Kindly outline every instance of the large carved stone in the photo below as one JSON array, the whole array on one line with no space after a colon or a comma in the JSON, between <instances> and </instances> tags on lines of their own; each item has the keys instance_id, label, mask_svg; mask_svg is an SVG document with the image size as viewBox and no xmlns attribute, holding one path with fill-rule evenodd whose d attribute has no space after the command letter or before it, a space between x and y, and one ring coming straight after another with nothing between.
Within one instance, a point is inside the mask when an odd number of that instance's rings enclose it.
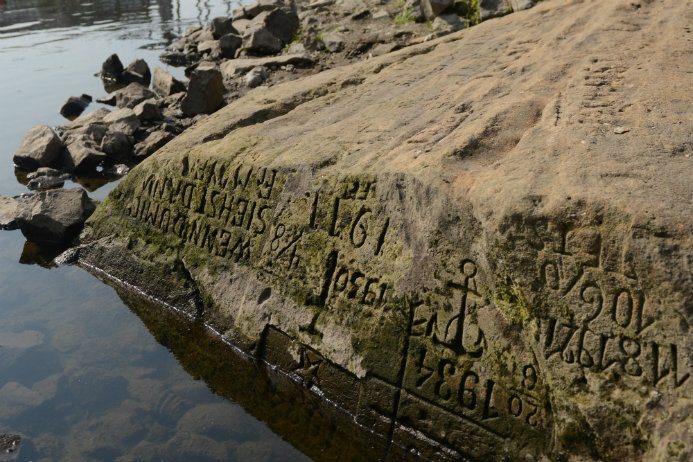
<instances>
[{"instance_id":1,"label":"large carved stone","mask_svg":"<svg viewBox=\"0 0 693 462\"><path fill-rule=\"evenodd\" d=\"M691 460L693 435L693 272L692 148L693 112L690 102L693 42L679 39L693 18L690 4L673 0L633 3L629 0L604 2L541 2L537 7L436 40L294 82L252 92L193 127L130 172L89 220L78 259L206 323L232 344L283 371L392 443L388 445L433 460L617 460L640 461Z\"/></svg>"}]
</instances>

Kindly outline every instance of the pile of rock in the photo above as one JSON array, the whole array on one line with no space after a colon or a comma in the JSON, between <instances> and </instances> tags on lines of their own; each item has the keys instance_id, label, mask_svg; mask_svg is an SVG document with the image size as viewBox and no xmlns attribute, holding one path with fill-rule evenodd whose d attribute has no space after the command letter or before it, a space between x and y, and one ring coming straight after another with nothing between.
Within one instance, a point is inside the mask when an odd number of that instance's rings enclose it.
<instances>
[{"instance_id":1,"label":"pile of rock","mask_svg":"<svg viewBox=\"0 0 693 462\"><path fill-rule=\"evenodd\" d=\"M102 64L100 75L109 94L96 100L115 109L100 108L82 116L82 112L93 102L90 95L70 96L59 112L71 121L60 127L36 126L27 133L14 157L14 163L18 168L29 172L27 186L35 191L59 188L76 174L106 174L116 177L126 174L130 167L151 155L206 114L212 113L251 89L263 85L268 86L353 61L383 54L457 30L484 19L532 6L535 0L409 0L405 2L370 0L315 0L297 3L281 0L261 0L233 11L232 17L216 17L205 27L191 27L161 55L161 60L168 64L186 66L187 82L182 82L160 67L151 70L145 60L137 59L125 67L117 54L110 55ZM7 227L3 219L0 215L0 226Z\"/></svg>"},{"instance_id":2,"label":"pile of rock","mask_svg":"<svg viewBox=\"0 0 693 462\"><path fill-rule=\"evenodd\" d=\"M56 189L12 198L0 196L0 229L20 229L26 238L33 242L44 245L69 245L81 230L86 220L95 210L96 204L81 187L73 189Z\"/></svg>"},{"instance_id":3,"label":"pile of rock","mask_svg":"<svg viewBox=\"0 0 693 462\"><path fill-rule=\"evenodd\" d=\"M161 60L173 66L186 66L188 72L193 72L199 64L213 62L218 64L224 76L228 100L241 96L249 89L261 85L271 85L346 63L386 53L459 30L483 20L533 6L536 0L415 0L399 1L361 0L317 0L298 2L279 0L262 0L235 10L232 16L215 18L205 27L191 27L161 55Z\"/></svg>"}]
</instances>

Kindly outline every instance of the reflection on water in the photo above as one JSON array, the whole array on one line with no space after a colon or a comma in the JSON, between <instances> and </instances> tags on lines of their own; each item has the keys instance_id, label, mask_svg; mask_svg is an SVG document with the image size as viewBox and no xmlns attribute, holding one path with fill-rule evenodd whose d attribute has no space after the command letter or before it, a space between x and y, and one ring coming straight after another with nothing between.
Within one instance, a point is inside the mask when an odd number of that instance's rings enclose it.
<instances>
[{"instance_id":1,"label":"reflection on water","mask_svg":"<svg viewBox=\"0 0 693 462\"><path fill-rule=\"evenodd\" d=\"M252 363L223 362L203 363L213 350L204 344L174 356L164 345L174 348L190 326L180 325L169 331L167 324L152 329L153 335L110 288L77 267L54 267L50 260L63 249L41 248L25 241L19 231L0 231L0 433L20 433L23 438L16 461L127 461L138 460L195 461L299 461L308 459L271 430L285 431L274 423L286 409L287 395L275 394L271 380L259 379ZM94 76L107 56L116 51L126 63L144 57L153 68L164 44L187 27L231 11L237 4L222 0L0 0L0 103L3 109L0 131L0 195L28 193L22 175L15 176L11 158L28 129L37 124L60 125L66 122L57 111L68 96L86 93L99 97L104 93L99 79ZM114 185L101 177L78 179L94 198L102 199ZM244 385L272 395L264 401L260 394L255 395L262 411L253 411L253 402L227 390ZM303 450L300 437L290 440ZM145 311L137 314L151 326ZM222 381L215 379L223 372L227 378ZM78 186L68 181L66 187Z\"/></svg>"}]
</instances>

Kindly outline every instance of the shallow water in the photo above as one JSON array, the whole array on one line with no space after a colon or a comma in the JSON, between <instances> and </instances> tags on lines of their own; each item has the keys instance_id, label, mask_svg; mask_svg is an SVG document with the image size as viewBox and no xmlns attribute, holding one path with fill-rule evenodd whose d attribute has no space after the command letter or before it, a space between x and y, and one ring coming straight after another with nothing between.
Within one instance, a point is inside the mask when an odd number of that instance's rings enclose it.
<instances>
[{"instance_id":1,"label":"shallow water","mask_svg":"<svg viewBox=\"0 0 693 462\"><path fill-rule=\"evenodd\" d=\"M77 267L42 268L53 254L25 243L20 231L0 231L0 432L20 433L24 438L18 454L0 456L29 461L68 460L72 461L179 460L300 461L309 459L284 440L242 406L227 399L234 394L219 392L221 385L233 379L233 370L213 371L215 375L226 373L227 379L210 380L195 362L178 350L175 356L165 338L121 300L116 291ZM66 122L57 111L68 96L87 93L97 98L104 93L100 80L94 76L106 56L117 51L125 65L137 56L146 59L152 69L164 44L190 24L199 24L232 10L236 4L219 0L94 0L88 1L0 0L0 140L0 195L14 195L28 191L17 181L11 158L25 132L35 124L59 125ZM89 194L102 199L114 184L106 184ZM270 409L256 414L274 427Z\"/></svg>"}]
</instances>

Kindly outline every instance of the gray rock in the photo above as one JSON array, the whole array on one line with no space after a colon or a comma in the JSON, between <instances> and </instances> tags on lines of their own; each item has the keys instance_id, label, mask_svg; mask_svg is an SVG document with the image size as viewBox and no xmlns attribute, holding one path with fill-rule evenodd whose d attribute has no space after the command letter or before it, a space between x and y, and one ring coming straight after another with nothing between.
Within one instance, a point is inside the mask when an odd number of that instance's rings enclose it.
<instances>
[{"instance_id":1,"label":"gray rock","mask_svg":"<svg viewBox=\"0 0 693 462\"><path fill-rule=\"evenodd\" d=\"M134 108L134 112L137 117L143 122L147 121L151 121L160 120L163 116L160 108L157 103L156 99L149 99L140 103Z\"/></svg>"},{"instance_id":2,"label":"gray rock","mask_svg":"<svg viewBox=\"0 0 693 462\"><path fill-rule=\"evenodd\" d=\"M199 32L194 41L194 42L199 43L207 41L211 41L215 39L215 38L211 30L207 29L203 29L203 30Z\"/></svg>"},{"instance_id":3,"label":"gray rock","mask_svg":"<svg viewBox=\"0 0 693 462\"><path fill-rule=\"evenodd\" d=\"M299 28L300 23L297 15L292 12L288 13L281 9L275 9L270 11L265 11L256 16L251 22L251 27L262 26L266 28L269 32L280 40L285 44L291 42Z\"/></svg>"},{"instance_id":4,"label":"gray rock","mask_svg":"<svg viewBox=\"0 0 693 462\"><path fill-rule=\"evenodd\" d=\"M307 52L306 48L304 44L300 42L297 42L293 43L288 47L286 51L287 55L304 55L308 57L306 54ZM312 62L312 58L310 61Z\"/></svg>"},{"instance_id":5,"label":"gray rock","mask_svg":"<svg viewBox=\"0 0 693 462\"><path fill-rule=\"evenodd\" d=\"M332 5L335 4L336 0L314 0L304 7L304 8L309 9L321 9Z\"/></svg>"},{"instance_id":6,"label":"gray rock","mask_svg":"<svg viewBox=\"0 0 693 462\"><path fill-rule=\"evenodd\" d=\"M129 64L122 74L119 80L125 83L131 83L135 82L147 87L151 82L152 75L149 67L145 60L141 59L137 59Z\"/></svg>"},{"instance_id":7,"label":"gray rock","mask_svg":"<svg viewBox=\"0 0 693 462\"><path fill-rule=\"evenodd\" d=\"M62 143L60 139L53 129L45 125L39 125L34 127L26 134L21 143L20 147L13 157L14 164L23 169L28 170L34 170L40 167L49 166L55 163L61 153Z\"/></svg>"},{"instance_id":8,"label":"gray rock","mask_svg":"<svg viewBox=\"0 0 693 462\"><path fill-rule=\"evenodd\" d=\"M81 116L76 119L70 123L66 125L66 128L71 129L87 126L93 124L98 124L102 122L104 117L110 113L111 111L105 108L100 108L95 111Z\"/></svg>"},{"instance_id":9,"label":"gray rock","mask_svg":"<svg viewBox=\"0 0 693 462\"><path fill-rule=\"evenodd\" d=\"M132 108L143 101L155 97L155 93L139 83L132 83L124 88L117 91L112 94L115 98L114 105L120 108Z\"/></svg>"},{"instance_id":10,"label":"gray rock","mask_svg":"<svg viewBox=\"0 0 693 462\"><path fill-rule=\"evenodd\" d=\"M326 34L322 37L321 41L324 47L327 51L335 53L340 51L344 48L345 42L343 37L341 34L334 32Z\"/></svg>"},{"instance_id":11,"label":"gray rock","mask_svg":"<svg viewBox=\"0 0 693 462\"><path fill-rule=\"evenodd\" d=\"M39 190L56 188L63 186L65 181L71 178L71 175L49 167L42 167L26 176L28 180L27 187L31 190Z\"/></svg>"},{"instance_id":12,"label":"gray rock","mask_svg":"<svg viewBox=\"0 0 693 462\"><path fill-rule=\"evenodd\" d=\"M491 18L501 16L512 12L513 8L512 4L507 0L480 0L480 16L481 20L485 20Z\"/></svg>"},{"instance_id":13,"label":"gray rock","mask_svg":"<svg viewBox=\"0 0 693 462\"><path fill-rule=\"evenodd\" d=\"M512 11L519 11L528 9L532 7L536 4L536 0L510 0L512 7Z\"/></svg>"},{"instance_id":14,"label":"gray rock","mask_svg":"<svg viewBox=\"0 0 693 462\"><path fill-rule=\"evenodd\" d=\"M16 220L17 225L27 239L34 242L44 244L60 244L69 243L81 229L85 221L95 210L96 205L81 188L67 190L61 189L42 192L33 195L25 202L20 203L19 210Z\"/></svg>"},{"instance_id":15,"label":"gray rock","mask_svg":"<svg viewBox=\"0 0 693 462\"><path fill-rule=\"evenodd\" d=\"M169 72L159 67L155 67L154 73L152 87L156 93L164 97L177 93L185 91L185 84L174 77Z\"/></svg>"},{"instance_id":16,"label":"gray rock","mask_svg":"<svg viewBox=\"0 0 693 462\"><path fill-rule=\"evenodd\" d=\"M240 18L242 19L235 19L232 24L234 28L238 31L238 35L239 35L243 36L251 23L252 22L248 19Z\"/></svg>"},{"instance_id":17,"label":"gray rock","mask_svg":"<svg viewBox=\"0 0 693 462\"><path fill-rule=\"evenodd\" d=\"M389 43L379 44L372 48L369 54L371 57L375 57L392 52L402 47L394 41L393 43Z\"/></svg>"},{"instance_id":18,"label":"gray rock","mask_svg":"<svg viewBox=\"0 0 693 462\"><path fill-rule=\"evenodd\" d=\"M430 20L436 18L442 13L453 5L453 0L421 0L421 9L425 17Z\"/></svg>"},{"instance_id":19,"label":"gray rock","mask_svg":"<svg viewBox=\"0 0 693 462\"><path fill-rule=\"evenodd\" d=\"M381 19L390 18L390 14L389 13L386 9L382 8L373 12L372 17L375 20Z\"/></svg>"},{"instance_id":20,"label":"gray rock","mask_svg":"<svg viewBox=\"0 0 693 462\"><path fill-rule=\"evenodd\" d=\"M168 132L160 130L150 133L148 137L142 142L137 145L135 151L135 156L139 158L144 158L149 156L155 152L174 138L174 135Z\"/></svg>"},{"instance_id":21,"label":"gray rock","mask_svg":"<svg viewBox=\"0 0 693 462\"><path fill-rule=\"evenodd\" d=\"M53 168L47 167L41 167L35 171L28 174L26 179L34 179L39 178L45 176L59 176L63 173L61 171Z\"/></svg>"},{"instance_id":22,"label":"gray rock","mask_svg":"<svg viewBox=\"0 0 693 462\"><path fill-rule=\"evenodd\" d=\"M159 56L161 61L172 66L187 66L192 64L197 61L198 57L195 54L177 50L168 50L164 52Z\"/></svg>"},{"instance_id":23,"label":"gray rock","mask_svg":"<svg viewBox=\"0 0 693 462\"><path fill-rule=\"evenodd\" d=\"M284 45L282 41L271 33L263 25L254 25L246 29L243 39L243 49L251 53L258 54L273 54L278 53L282 50Z\"/></svg>"},{"instance_id":24,"label":"gray rock","mask_svg":"<svg viewBox=\"0 0 693 462\"><path fill-rule=\"evenodd\" d=\"M114 111L104 118L104 123L108 125L110 132L121 132L127 135L133 135L141 125L141 123L134 110L129 108L124 108Z\"/></svg>"},{"instance_id":25,"label":"gray rock","mask_svg":"<svg viewBox=\"0 0 693 462\"><path fill-rule=\"evenodd\" d=\"M64 168L68 171L81 171L93 169L107 158L106 154L101 151L99 145L89 136L81 134L72 136L66 141L66 155L64 159Z\"/></svg>"},{"instance_id":26,"label":"gray rock","mask_svg":"<svg viewBox=\"0 0 693 462\"><path fill-rule=\"evenodd\" d=\"M209 40L202 42L198 43L197 50L198 53L203 56L208 55L213 59L221 56L221 51L220 44L218 40Z\"/></svg>"},{"instance_id":27,"label":"gray rock","mask_svg":"<svg viewBox=\"0 0 693 462\"><path fill-rule=\"evenodd\" d=\"M273 67L279 67L288 65L301 66L308 66L314 63L313 59L305 53L301 54L291 54L276 56L253 58L241 58L227 61L221 65L221 70L224 76L231 78L235 76L246 72L258 66Z\"/></svg>"},{"instance_id":28,"label":"gray rock","mask_svg":"<svg viewBox=\"0 0 693 462\"><path fill-rule=\"evenodd\" d=\"M435 18L432 25L433 30L436 31L449 33L463 29L467 26L466 20L462 20L457 14L448 14L444 15L441 15Z\"/></svg>"},{"instance_id":29,"label":"gray rock","mask_svg":"<svg viewBox=\"0 0 693 462\"><path fill-rule=\"evenodd\" d=\"M103 137L107 133L108 127L102 123L92 123L73 129L67 129L64 133L62 138L64 143L71 135L87 135L97 143L100 143Z\"/></svg>"},{"instance_id":30,"label":"gray rock","mask_svg":"<svg viewBox=\"0 0 693 462\"><path fill-rule=\"evenodd\" d=\"M0 196L0 229L9 230L17 229L16 218L18 211L19 204L17 200L13 198L4 196Z\"/></svg>"},{"instance_id":31,"label":"gray rock","mask_svg":"<svg viewBox=\"0 0 693 462\"><path fill-rule=\"evenodd\" d=\"M59 173L56 175L46 175L37 177L29 180L27 184L27 188L31 190L45 190L59 188L63 187L65 181L71 178L71 175L66 173Z\"/></svg>"},{"instance_id":32,"label":"gray rock","mask_svg":"<svg viewBox=\"0 0 693 462\"><path fill-rule=\"evenodd\" d=\"M421 0L405 0L405 8L412 14L415 21L420 22L425 20L426 18L423 12L422 3L421 5Z\"/></svg>"},{"instance_id":33,"label":"gray rock","mask_svg":"<svg viewBox=\"0 0 693 462\"><path fill-rule=\"evenodd\" d=\"M249 71L246 75L244 79L245 83L248 87L252 88L256 87L260 85L268 78L269 74L269 69L263 66L257 66Z\"/></svg>"},{"instance_id":34,"label":"gray rock","mask_svg":"<svg viewBox=\"0 0 693 462\"><path fill-rule=\"evenodd\" d=\"M101 77L115 80L119 77L124 70L124 67L122 63L117 54L112 54L103 62L101 72Z\"/></svg>"},{"instance_id":35,"label":"gray rock","mask_svg":"<svg viewBox=\"0 0 693 462\"><path fill-rule=\"evenodd\" d=\"M233 11L233 16L234 20L243 19L251 19L263 12L272 10L286 6L282 0L260 0L252 4L240 8Z\"/></svg>"},{"instance_id":36,"label":"gray rock","mask_svg":"<svg viewBox=\"0 0 693 462\"><path fill-rule=\"evenodd\" d=\"M218 40L223 36L231 33L236 34L239 32L232 26L232 18L228 17L215 17L210 23L210 30L214 38Z\"/></svg>"},{"instance_id":37,"label":"gray rock","mask_svg":"<svg viewBox=\"0 0 693 462\"><path fill-rule=\"evenodd\" d=\"M67 119L72 120L80 116L87 107L92 101L92 97L88 95L84 94L78 97L73 96L68 98L68 100L64 103L59 112Z\"/></svg>"},{"instance_id":38,"label":"gray rock","mask_svg":"<svg viewBox=\"0 0 693 462\"><path fill-rule=\"evenodd\" d=\"M130 171L130 167L124 164L117 164L110 167L103 172L107 174L109 175L120 176L122 176L127 175Z\"/></svg>"},{"instance_id":39,"label":"gray rock","mask_svg":"<svg viewBox=\"0 0 693 462\"><path fill-rule=\"evenodd\" d=\"M188 87L188 91L181 103L181 108L184 114L188 116L192 116L200 114L208 114L217 110L223 103L224 88L222 75L218 68L210 65L201 65L191 73Z\"/></svg>"},{"instance_id":40,"label":"gray rock","mask_svg":"<svg viewBox=\"0 0 693 462\"><path fill-rule=\"evenodd\" d=\"M101 142L101 150L107 155L109 159L118 161L126 159L132 155L133 151L133 143L131 137L121 132L108 132Z\"/></svg>"},{"instance_id":41,"label":"gray rock","mask_svg":"<svg viewBox=\"0 0 693 462\"><path fill-rule=\"evenodd\" d=\"M235 57L236 53L241 47L243 43L243 38L235 33L230 33L223 36L219 39L219 44L220 50L222 57L229 59L233 59Z\"/></svg>"}]
</instances>

